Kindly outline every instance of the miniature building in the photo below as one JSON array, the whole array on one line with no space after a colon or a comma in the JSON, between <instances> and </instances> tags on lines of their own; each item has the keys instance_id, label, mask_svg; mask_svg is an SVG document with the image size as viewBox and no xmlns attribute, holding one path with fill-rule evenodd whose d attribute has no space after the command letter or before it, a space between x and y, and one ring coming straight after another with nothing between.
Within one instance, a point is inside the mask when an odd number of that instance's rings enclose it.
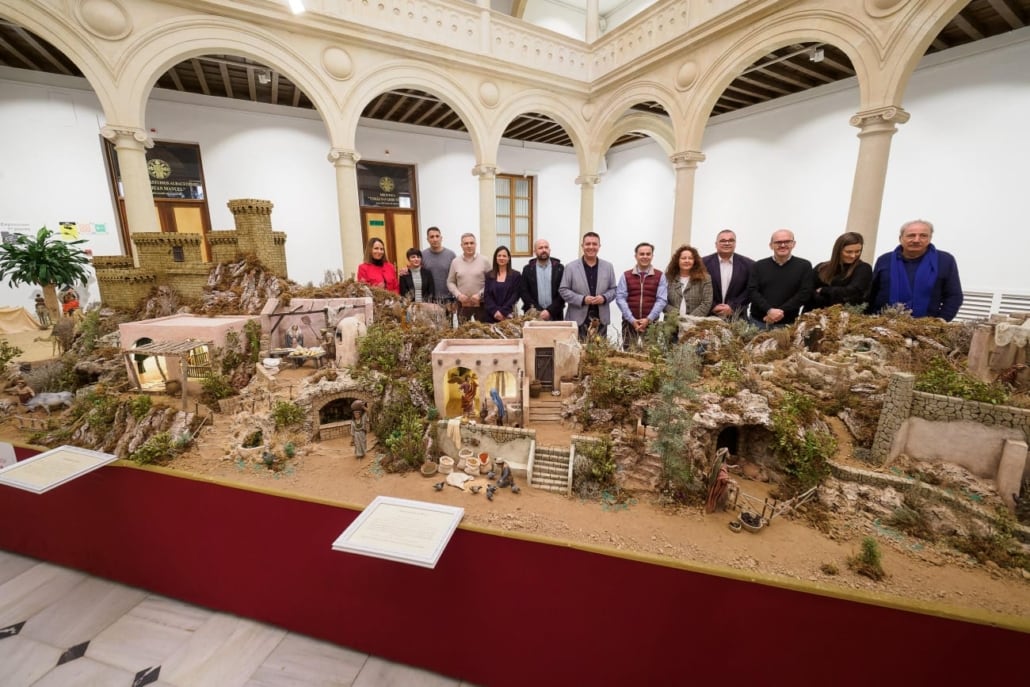
<instances>
[{"instance_id":1,"label":"miniature building","mask_svg":"<svg viewBox=\"0 0 1030 687\"><path fill-rule=\"evenodd\" d=\"M261 347L265 351L287 348L285 334L296 325L304 335L304 346L309 347L324 347L330 359L340 366L352 365L354 361L342 359L343 349L340 339L340 325L347 320L355 319L367 326L373 323L373 299L369 297L352 298L292 298L288 305L283 305L278 298L270 298L262 310L261 317L262 332L268 339Z\"/></svg>"},{"instance_id":2,"label":"miniature building","mask_svg":"<svg viewBox=\"0 0 1030 687\"><path fill-rule=\"evenodd\" d=\"M508 340L446 339L439 342L431 354L434 385L434 401L442 417L455 417L463 414L461 385L464 380L472 380L476 389L472 411L476 416L490 400L490 390L496 389L504 402L517 402L523 396L522 386L525 381L524 361L526 356L522 339Z\"/></svg>"},{"instance_id":3,"label":"miniature building","mask_svg":"<svg viewBox=\"0 0 1030 687\"><path fill-rule=\"evenodd\" d=\"M167 391L170 383L185 392L188 379L202 377L211 371L213 349L225 347L229 332L235 332L242 343L245 324L255 318L248 316L201 317L193 315L174 315L166 317L119 324L119 332L121 345L130 379L135 380L139 388Z\"/></svg>"},{"instance_id":4,"label":"miniature building","mask_svg":"<svg viewBox=\"0 0 1030 687\"><path fill-rule=\"evenodd\" d=\"M578 329L575 322L567 321L551 321L537 320L526 322L523 327L523 341L525 342L527 375L530 381L539 381L544 391L550 391L557 388L561 379L569 379L577 375L580 355L580 345L578 341Z\"/></svg>"},{"instance_id":5,"label":"miniature building","mask_svg":"<svg viewBox=\"0 0 1030 687\"><path fill-rule=\"evenodd\" d=\"M207 283L211 263L230 262L247 255L256 256L268 271L282 277L287 277L285 248L286 234L272 230L270 216L273 204L268 200L238 199L227 202L234 216L236 229L199 234L155 232L130 234L140 265L135 267L130 256L98 256L93 260L102 302L108 306L131 310L156 286L172 286L187 298L200 298Z\"/></svg>"},{"instance_id":6,"label":"miniature building","mask_svg":"<svg viewBox=\"0 0 1030 687\"><path fill-rule=\"evenodd\" d=\"M1030 346L1030 312L1005 315L992 315L987 323L975 326L970 346L967 365L971 373L980 380L989 383L999 379L1012 384L1020 382L1030 381L1030 369L1027 365Z\"/></svg>"}]
</instances>

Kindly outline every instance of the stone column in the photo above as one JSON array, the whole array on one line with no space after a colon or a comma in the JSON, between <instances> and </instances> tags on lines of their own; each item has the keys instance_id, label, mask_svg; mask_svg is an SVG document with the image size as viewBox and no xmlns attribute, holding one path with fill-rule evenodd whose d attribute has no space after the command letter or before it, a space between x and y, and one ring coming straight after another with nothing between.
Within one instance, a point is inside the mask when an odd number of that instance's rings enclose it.
<instances>
[{"instance_id":1,"label":"stone column","mask_svg":"<svg viewBox=\"0 0 1030 687\"><path fill-rule=\"evenodd\" d=\"M362 230L356 171L356 165L361 155L355 151L332 147L328 155L329 162L333 164L336 172L336 180L338 199L339 225L343 272L346 279L355 277L358 267L363 260Z\"/></svg>"},{"instance_id":2,"label":"stone column","mask_svg":"<svg viewBox=\"0 0 1030 687\"><path fill-rule=\"evenodd\" d=\"M871 463L881 465L889 458L891 451L891 447L896 435L910 415L912 406L915 381L915 376L910 373L892 373L885 395L871 451Z\"/></svg>"},{"instance_id":3,"label":"stone column","mask_svg":"<svg viewBox=\"0 0 1030 687\"><path fill-rule=\"evenodd\" d=\"M145 153L146 149L153 147L153 142L142 128L126 126L108 125L101 128L101 135L114 144L121 178L128 232L131 234L136 233L161 232L154 202ZM130 245L124 247L125 253L132 256L135 266L139 266L138 255L130 236Z\"/></svg>"},{"instance_id":4,"label":"stone column","mask_svg":"<svg viewBox=\"0 0 1030 687\"><path fill-rule=\"evenodd\" d=\"M897 129L897 125L908 121L911 115L900 107L886 106L857 113L850 120L851 125L859 128L860 145L846 229L861 234L867 246L875 247L884 191L891 139Z\"/></svg>"},{"instance_id":5,"label":"stone column","mask_svg":"<svg viewBox=\"0 0 1030 687\"><path fill-rule=\"evenodd\" d=\"M581 186L580 201L580 243L582 243L582 238L587 232L594 231L594 190L596 186L600 181L600 175L583 175L575 178L575 183Z\"/></svg>"},{"instance_id":6,"label":"stone column","mask_svg":"<svg viewBox=\"0 0 1030 687\"><path fill-rule=\"evenodd\" d=\"M495 180L497 168L493 165L479 164L472 169L473 175L479 177L479 252L490 261L497 246L496 241L497 230L496 221L496 195Z\"/></svg>"},{"instance_id":7,"label":"stone column","mask_svg":"<svg viewBox=\"0 0 1030 687\"><path fill-rule=\"evenodd\" d=\"M585 43L590 44L597 40L599 33L600 24L599 13L599 0L587 0L586 11L585 36Z\"/></svg>"},{"instance_id":8,"label":"stone column","mask_svg":"<svg viewBox=\"0 0 1030 687\"><path fill-rule=\"evenodd\" d=\"M691 235L692 211L695 172L699 163L705 160L704 154L698 151L684 151L675 154L670 157L676 171L673 225L671 246L672 250L681 245L690 243Z\"/></svg>"}]
</instances>

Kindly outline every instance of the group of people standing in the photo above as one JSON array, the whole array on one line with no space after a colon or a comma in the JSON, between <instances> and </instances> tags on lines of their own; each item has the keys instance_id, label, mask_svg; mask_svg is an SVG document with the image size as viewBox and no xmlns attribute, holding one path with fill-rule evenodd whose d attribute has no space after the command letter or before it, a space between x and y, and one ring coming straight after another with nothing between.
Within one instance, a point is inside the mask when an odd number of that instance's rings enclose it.
<instances>
[{"instance_id":1,"label":"group of people standing","mask_svg":"<svg viewBox=\"0 0 1030 687\"><path fill-rule=\"evenodd\" d=\"M726 229L717 234L714 252L703 257L694 246L681 245L674 252L664 272L653 267L654 245L643 241L634 248L634 266L617 276L612 263L598 257L602 241L596 232L586 232L581 241L581 257L566 264L551 256L549 241L540 238L534 242L534 258L519 272L512 269L510 249L502 245L495 250L492 264L476 252L476 237L468 232L461 237L461 256L443 247L441 230L432 226L427 232L428 250L408 249L406 266L399 277L385 257L385 246L380 239L369 240L365 262L359 268L357 280L394 291L415 301L441 303L457 314L458 321L496 322L513 317L519 299L526 312L536 312L539 319L576 321L582 340L593 334L605 337L610 320L610 303L614 301L621 315L623 348L638 345L658 321L677 323L671 329L675 338L681 316L747 317L761 329L791 325L802 311L842 304L865 306L871 314L889 306L902 305L918 317L936 317L950 322L956 315L963 299L955 258L932 245L933 225L926 220L914 220L901 225L898 248L877 258L874 267L861 259L865 241L859 233L847 232L837 237L829 260L815 264L794 255L796 240L792 231L783 228L773 233L769 245L772 256L755 261L736 252L736 233Z\"/></svg>"}]
</instances>

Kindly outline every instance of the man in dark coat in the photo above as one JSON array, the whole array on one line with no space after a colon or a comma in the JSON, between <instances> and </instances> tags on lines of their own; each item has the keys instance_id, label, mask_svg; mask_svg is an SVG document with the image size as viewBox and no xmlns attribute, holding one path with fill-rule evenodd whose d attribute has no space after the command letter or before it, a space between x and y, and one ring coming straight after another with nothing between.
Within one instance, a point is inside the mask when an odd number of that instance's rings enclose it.
<instances>
[{"instance_id":1,"label":"man in dark coat","mask_svg":"<svg viewBox=\"0 0 1030 687\"><path fill-rule=\"evenodd\" d=\"M750 301L748 293L748 286L751 269L754 263L752 259L736 253L736 235L731 229L718 232L716 243L716 252L706 256L702 260L712 280L713 304L710 314L729 319L735 314L742 316L746 314Z\"/></svg>"},{"instance_id":2,"label":"man in dark coat","mask_svg":"<svg viewBox=\"0 0 1030 687\"><path fill-rule=\"evenodd\" d=\"M524 310L536 309L539 313L539 319L546 320L559 321L563 319L565 304L559 291L564 271L564 267L558 259L551 257L549 242L545 239L539 239L533 244L536 258L522 269L521 296Z\"/></svg>"}]
</instances>

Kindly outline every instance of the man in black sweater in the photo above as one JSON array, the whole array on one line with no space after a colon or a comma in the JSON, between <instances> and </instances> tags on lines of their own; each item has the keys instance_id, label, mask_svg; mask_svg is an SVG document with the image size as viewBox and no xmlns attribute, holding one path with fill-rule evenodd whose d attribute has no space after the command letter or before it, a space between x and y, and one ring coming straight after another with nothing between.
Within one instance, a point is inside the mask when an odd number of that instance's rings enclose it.
<instances>
[{"instance_id":1,"label":"man in black sweater","mask_svg":"<svg viewBox=\"0 0 1030 687\"><path fill-rule=\"evenodd\" d=\"M757 261L752 267L749 282L749 294L751 302L750 319L758 327L764 329L786 326L796 320L802 307L810 298L813 286L813 270L810 262L792 255L795 244L794 234L790 230L782 229L773 233L770 244L773 253L772 257Z\"/></svg>"}]
</instances>

